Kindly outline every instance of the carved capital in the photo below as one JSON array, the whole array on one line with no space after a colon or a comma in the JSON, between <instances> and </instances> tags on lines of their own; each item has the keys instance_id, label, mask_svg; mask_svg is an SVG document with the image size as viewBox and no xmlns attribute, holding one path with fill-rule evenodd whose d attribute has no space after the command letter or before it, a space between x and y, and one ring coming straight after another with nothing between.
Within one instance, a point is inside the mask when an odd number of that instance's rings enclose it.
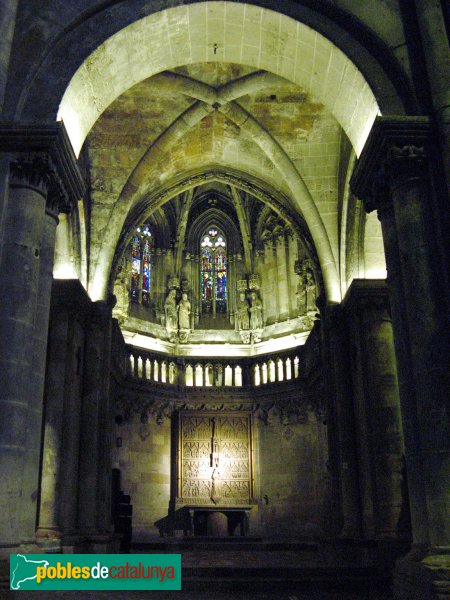
<instances>
[{"instance_id":1,"label":"carved capital","mask_svg":"<svg viewBox=\"0 0 450 600\"><path fill-rule=\"evenodd\" d=\"M411 179L427 176L428 156L426 148L422 146L409 145L401 146L394 145L390 147L385 160L385 170L389 178L391 190Z\"/></svg>"},{"instance_id":2,"label":"carved capital","mask_svg":"<svg viewBox=\"0 0 450 600\"><path fill-rule=\"evenodd\" d=\"M2 122L0 126L0 152L5 152L11 155L11 185L31 187L46 197L47 201L47 209L54 214L60 211L69 212L71 207L85 195L85 183L63 124L59 123L48 126L36 126Z\"/></svg>"},{"instance_id":3,"label":"carved capital","mask_svg":"<svg viewBox=\"0 0 450 600\"><path fill-rule=\"evenodd\" d=\"M47 194L47 187L50 179L51 167L47 155L35 155L33 156L20 156L10 162L10 183L11 187L25 187L33 189L45 197Z\"/></svg>"},{"instance_id":4,"label":"carved capital","mask_svg":"<svg viewBox=\"0 0 450 600\"><path fill-rule=\"evenodd\" d=\"M369 212L376 209L382 211L381 218L388 213L392 190L410 178L424 177L427 172L427 149L430 143L431 133L430 123L428 117L401 117L397 118L383 117L378 117L375 122L351 179L350 184L353 193L363 201L365 210Z\"/></svg>"}]
</instances>

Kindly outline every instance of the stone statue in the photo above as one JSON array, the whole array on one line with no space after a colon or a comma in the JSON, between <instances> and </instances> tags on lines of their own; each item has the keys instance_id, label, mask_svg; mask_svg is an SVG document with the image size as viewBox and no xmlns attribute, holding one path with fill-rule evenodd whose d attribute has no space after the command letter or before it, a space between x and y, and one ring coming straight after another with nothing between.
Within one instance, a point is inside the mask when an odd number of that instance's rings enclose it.
<instances>
[{"instance_id":1,"label":"stone statue","mask_svg":"<svg viewBox=\"0 0 450 600\"><path fill-rule=\"evenodd\" d=\"M311 312L315 312L317 310L316 305L317 291L312 272L308 269L306 272L305 288L306 296L306 311L307 313Z\"/></svg>"},{"instance_id":2,"label":"stone statue","mask_svg":"<svg viewBox=\"0 0 450 600\"><path fill-rule=\"evenodd\" d=\"M240 292L239 299L236 304L236 326L237 330L248 330L250 326L249 313L249 305L244 292Z\"/></svg>"},{"instance_id":3,"label":"stone statue","mask_svg":"<svg viewBox=\"0 0 450 600\"><path fill-rule=\"evenodd\" d=\"M170 337L177 331L178 327L177 311L176 298L176 290L172 289L167 296L164 304L165 320L165 325Z\"/></svg>"},{"instance_id":4,"label":"stone statue","mask_svg":"<svg viewBox=\"0 0 450 600\"><path fill-rule=\"evenodd\" d=\"M303 315L306 314L306 287L302 277L297 287L296 298L297 296L297 302L299 313L299 315Z\"/></svg>"},{"instance_id":5,"label":"stone statue","mask_svg":"<svg viewBox=\"0 0 450 600\"><path fill-rule=\"evenodd\" d=\"M185 329L189 330L190 328L191 302L188 300L188 296L186 292L183 292L181 299L178 304L178 324L180 330Z\"/></svg>"},{"instance_id":6,"label":"stone statue","mask_svg":"<svg viewBox=\"0 0 450 600\"><path fill-rule=\"evenodd\" d=\"M313 313L317 310L316 305L317 292L312 270L307 269L301 277L296 293L299 312L299 316L306 315L309 313Z\"/></svg>"},{"instance_id":7,"label":"stone statue","mask_svg":"<svg viewBox=\"0 0 450 600\"><path fill-rule=\"evenodd\" d=\"M250 329L253 330L262 329L263 327L262 304L261 300L257 296L256 292L252 292L251 295L250 320Z\"/></svg>"},{"instance_id":8,"label":"stone statue","mask_svg":"<svg viewBox=\"0 0 450 600\"><path fill-rule=\"evenodd\" d=\"M122 258L120 269L117 274L114 285L114 293L117 299L117 303L113 311L113 316L118 319L119 323L123 324L128 315L128 309L130 300L131 280L131 269L128 260Z\"/></svg>"}]
</instances>

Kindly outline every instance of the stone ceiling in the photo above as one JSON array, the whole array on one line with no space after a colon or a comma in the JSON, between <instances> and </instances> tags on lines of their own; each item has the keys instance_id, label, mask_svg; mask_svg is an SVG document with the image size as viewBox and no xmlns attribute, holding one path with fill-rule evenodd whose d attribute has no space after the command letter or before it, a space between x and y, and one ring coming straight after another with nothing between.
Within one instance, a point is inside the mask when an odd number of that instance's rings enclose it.
<instances>
[{"instance_id":1,"label":"stone ceiling","mask_svg":"<svg viewBox=\"0 0 450 600\"><path fill-rule=\"evenodd\" d=\"M292 191L274 159L235 119L229 119L227 113L212 109L194 122L183 123L181 134L174 135L172 131L198 103L199 90L189 91L198 83L201 94L239 84L239 93L234 103L251 115L264 135L268 135L294 165L308 188L322 220L336 261L338 252L338 189L341 139L346 136L334 117L323 105L313 101L302 88L281 78L240 65L208 62L190 65L146 79L119 96L102 114L91 131L86 145L91 169L92 192L91 223L91 259L94 266L107 237L114 211L129 211L124 192L140 169L139 186L148 193L160 188L180 175L216 166L237 171L262 182L292 199ZM153 153L145 169L141 167L150 148Z\"/></svg>"}]
</instances>

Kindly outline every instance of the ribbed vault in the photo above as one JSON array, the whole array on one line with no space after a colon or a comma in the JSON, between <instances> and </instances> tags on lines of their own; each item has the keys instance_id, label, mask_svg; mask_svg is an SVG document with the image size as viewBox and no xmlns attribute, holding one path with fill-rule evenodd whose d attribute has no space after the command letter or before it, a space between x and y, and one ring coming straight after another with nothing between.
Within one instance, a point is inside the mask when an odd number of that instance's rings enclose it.
<instances>
[{"instance_id":1,"label":"ribbed vault","mask_svg":"<svg viewBox=\"0 0 450 600\"><path fill-rule=\"evenodd\" d=\"M168 9L141 19L110 37L84 62L75 74L61 102L59 117L64 120L75 149L78 152L91 128L101 114L118 96L138 82L168 69L204 61L232 62L268 71L287 78L304 88L328 108L342 125L359 154L379 108L372 91L354 64L331 42L307 26L279 13L256 6L231 2L201 2L194 4Z\"/></svg>"}]
</instances>

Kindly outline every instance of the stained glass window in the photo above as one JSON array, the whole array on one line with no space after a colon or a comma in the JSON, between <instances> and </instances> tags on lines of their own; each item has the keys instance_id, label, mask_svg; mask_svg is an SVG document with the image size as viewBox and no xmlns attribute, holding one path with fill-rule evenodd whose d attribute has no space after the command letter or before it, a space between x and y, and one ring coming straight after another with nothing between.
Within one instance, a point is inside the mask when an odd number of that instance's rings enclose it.
<instances>
[{"instance_id":1,"label":"stained glass window","mask_svg":"<svg viewBox=\"0 0 450 600\"><path fill-rule=\"evenodd\" d=\"M226 312L226 301L227 269L226 246L225 238L216 227L210 227L202 238L200 245L201 247L201 283L202 305L202 312L213 314Z\"/></svg>"},{"instance_id":2,"label":"stained glass window","mask_svg":"<svg viewBox=\"0 0 450 600\"><path fill-rule=\"evenodd\" d=\"M149 306L149 297L151 286L151 281L152 259L151 253L153 246L152 234L148 225L146 224L137 228L131 243L131 282L130 299L132 302L141 303L145 306Z\"/></svg>"}]
</instances>

